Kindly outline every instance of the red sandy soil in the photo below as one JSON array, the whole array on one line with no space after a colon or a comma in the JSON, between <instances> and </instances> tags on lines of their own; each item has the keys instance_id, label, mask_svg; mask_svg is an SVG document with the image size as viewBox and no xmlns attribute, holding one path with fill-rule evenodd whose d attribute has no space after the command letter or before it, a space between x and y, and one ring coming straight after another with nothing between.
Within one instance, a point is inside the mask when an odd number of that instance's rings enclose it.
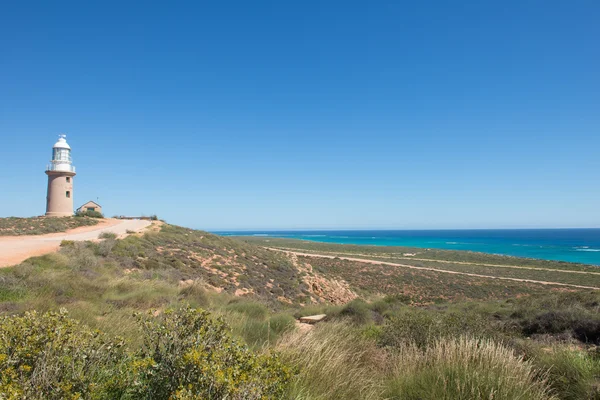
<instances>
[{"instance_id":1,"label":"red sandy soil","mask_svg":"<svg viewBox=\"0 0 600 400\"><path fill-rule=\"evenodd\" d=\"M133 221L108 218L100 221L97 225L79 227L67 231L43 235L19 236L10 236L0 237L0 268L18 264L31 257L38 256L59 250L61 240L92 240L97 237L100 233L111 231L107 228L118 228L119 231L124 230L125 227L131 225L134 230L139 229L140 221ZM90 235L81 235L86 233L90 233Z\"/></svg>"}]
</instances>

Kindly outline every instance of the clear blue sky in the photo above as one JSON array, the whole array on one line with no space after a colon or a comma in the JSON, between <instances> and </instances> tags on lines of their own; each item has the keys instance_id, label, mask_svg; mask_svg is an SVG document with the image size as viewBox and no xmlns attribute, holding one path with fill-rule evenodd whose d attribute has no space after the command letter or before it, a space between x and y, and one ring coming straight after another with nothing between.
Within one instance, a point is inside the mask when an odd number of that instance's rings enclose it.
<instances>
[{"instance_id":1,"label":"clear blue sky","mask_svg":"<svg viewBox=\"0 0 600 400\"><path fill-rule=\"evenodd\" d=\"M471 1L365 1L81 2L3 2L0 6L0 136L4 147L0 181L0 216L30 216L44 213L46 184L44 170L58 133L67 133L77 171L74 192L76 206L98 197L108 215L154 213L172 223L205 229L600 227L600 1Z\"/></svg>"}]
</instances>

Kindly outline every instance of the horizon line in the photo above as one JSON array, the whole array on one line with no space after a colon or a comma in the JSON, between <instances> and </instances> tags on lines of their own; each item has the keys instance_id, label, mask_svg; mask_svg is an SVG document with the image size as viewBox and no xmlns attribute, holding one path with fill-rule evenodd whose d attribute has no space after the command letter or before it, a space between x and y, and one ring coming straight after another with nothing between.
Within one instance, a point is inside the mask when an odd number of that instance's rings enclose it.
<instances>
[{"instance_id":1,"label":"horizon line","mask_svg":"<svg viewBox=\"0 0 600 400\"><path fill-rule=\"evenodd\" d=\"M596 227L571 227L539 228L455 228L389 228L299 228L277 229L272 228L262 229L248 229L244 228L240 229L220 229L194 228L216 233L221 232L291 232L314 231L320 231L324 232L333 231L470 231L479 230L483 231L514 230L595 230L600 229L600 226Z\"/></svg>"}]
</instances>

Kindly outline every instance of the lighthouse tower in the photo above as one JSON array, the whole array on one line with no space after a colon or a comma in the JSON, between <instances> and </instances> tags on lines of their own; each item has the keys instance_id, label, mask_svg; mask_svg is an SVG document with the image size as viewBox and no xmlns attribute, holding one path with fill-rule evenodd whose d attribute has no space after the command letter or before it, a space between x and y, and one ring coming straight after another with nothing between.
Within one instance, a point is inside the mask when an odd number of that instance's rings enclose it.
<instances>
[{"instance_id":1,"label":"lighthouse tower","mask_svg":"<svg viewBox=\"0 0 600 400\"><path fill-rule=\"evenodd\" d=\"M66 140L66 135L59 135L58 141L53 145L52 158L46 169L46 173L48 177L46 216L58 217L69 216L73 216L73 177L76 175L75 168L72 164L71 149Z\"/></svg>"}]
</instances>

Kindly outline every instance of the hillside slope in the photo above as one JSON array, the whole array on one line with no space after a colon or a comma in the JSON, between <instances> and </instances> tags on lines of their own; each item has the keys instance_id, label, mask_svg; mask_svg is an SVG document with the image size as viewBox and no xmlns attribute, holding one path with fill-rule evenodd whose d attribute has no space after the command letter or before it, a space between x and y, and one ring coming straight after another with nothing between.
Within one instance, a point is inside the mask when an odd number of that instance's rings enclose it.
<instances>
[{"instance_id":1,"label":"hillside slope","mask_svg":"<svg viewBox=\"0 0 600 400\"><path fill-rule=\"evenodd\" d=\"M182 288L195 285L236 296L254 297L275 307L288 304L307 304L324 302L343 303L356 297L343 282L328 279L308 268L299 267L292 259L282 254L240 241L203 232L165 224L157 231L148 232L142 235L133 235L121 240L110 238L100 242L78 242L64 241L58 253L32 258L13 268L0 269L0 311L17 311L40 307L47 310L52 304L61 305L84 300L96 304L116 306L136 302L135 298L153 287L155 292L144 294L146 306L156 306L172 302Z\"/></svg>"},{"instance_id":2,"label":"hillside slope","mask_svg":"<svg viewBox=\"0 0 600 400\"><path fill-rule=\"evenodd\" d=\"M0 236L12 236L35 235L39 235L51 233L62 232L83 226L92 226L98 224L99 219L95 218L81 217L67 217L55 218L40 217L24 218L11 217L7 218L0 218Z\"/></svg>"},{"instance_id":3,"label":"hillside slope","mask_svg":"<svg viewBox=\"0 0 600 400\"><path fill-rule=\"evenodd\" d=\"M177 366L196 359L198 368L212 368L216 380L229 369L210 360L191 358L187 351L172 352L184 332L192 333L190 345L194 355L202 354L202 340L221 340L226 346L223 355L226 359L244 347L230 345L229 332L257 355L280 352L285 365L268 371L287 374L289 365L295 373L290 386L279 380L277 398L396 399L413 390L415 398L439 398L427 395L428 388L445 391L444 372L457 379L457 388L480 385L487 394L489 382L495 382L493 390L514 390L513 368L494 369L497 364L473 365L461 376L452 373L465 362L452 360L444 371L431 369L439 364L428 360L448 346L463 353L466 360L478 360L481 340L503 351L502 362L517 367L533 368L531 378L524 379L522 391L539 386L544 390L532 399L555 399L550 390L562 399L597 398L600 367L595 350L600 342L599 291L572 289L397 267L390 265L282 253L238 240L165 224L159 230L131 235L123 240L107 234L101 242L63 242L59 252L29 259L18 265L0 270L0 316L4 317L0 337L0 371L14 371L13 338L19 338L22 365L34 376L48 365L44 351L31 360L31 331L37 329L35 344L64 340L55 325L79 329L72 339L95 355L105 344L93 342L102 331L126 354L122 364L99 363L104 376L125 379L122 386L131 389L129 382L138 382L140 367L146 367L148 374L144 372L151 394L171 385L167 393L153 398L172 398L184 380L175 377L167 364L163 380L154 374L165 357L147 358L147 333L153 331ZM326 313L329 320L309 330L296 329L295 316ZM66 370L57 367L55 377L45 383L56 389L65 389ZM22 372L13 376L18 389L28 385L45 394ZM74 355L69 351L51 357L53 365L62 365ZM180 371L193 383L207 375L184 368ZM198 309L209 310L217 335L206 332L208 315ZM476 380L484 370L492 379ZM72 377L77 383L88 374L76 374ZM87 354L81 353L81 365L87 365ZM465 342L464 335L478 339ZM79 388L91 389L89 381ZM448 398L470 398L467 394Z\"/></svg>"},{"instance_id":4,"label":"hillside slope","mask_svg":"<svg viewBox=\"0 0 600 400\"><path fill-rule=\"evenodd\" d=\"M255 295L264 300L276 300L289 303L314 303L328 300L337 302L331 291L339 291L343 285L328 280L311 270L299 268L288 256L240 241L203 232L165 224L159 233L145 235L141 237L131 237L117 243L110 256L117 259L122 266L131 263L130 270L168 270L172 279L177 279L183 286L200 279L218 291L222 291L236 295Z\"/></svg>"}]
</instances>

